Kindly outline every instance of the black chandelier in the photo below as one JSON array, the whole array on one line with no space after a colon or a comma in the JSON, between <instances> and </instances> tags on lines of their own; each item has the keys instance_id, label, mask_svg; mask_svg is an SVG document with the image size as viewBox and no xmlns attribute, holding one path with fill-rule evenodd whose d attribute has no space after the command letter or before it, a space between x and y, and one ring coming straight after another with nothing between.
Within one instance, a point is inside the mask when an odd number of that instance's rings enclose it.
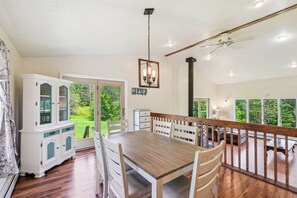
<instances>
[{"instance_id":1,"label":"black chandelier","mask_svg":"<svg viewBox=\"0 0 297 198\"><path fill-rule=\"evenodd\" d=\"M153 13L154 12L154 8L146 8L143 14L148 16L148 58L147 60L141 59L139 59L139 72L140 87L159 88L159 63L155 61L151 61L150 52L150 17ZM141 77L142 75L142 81L141 79L140 75Z\"/></svg>"}]
</instances>

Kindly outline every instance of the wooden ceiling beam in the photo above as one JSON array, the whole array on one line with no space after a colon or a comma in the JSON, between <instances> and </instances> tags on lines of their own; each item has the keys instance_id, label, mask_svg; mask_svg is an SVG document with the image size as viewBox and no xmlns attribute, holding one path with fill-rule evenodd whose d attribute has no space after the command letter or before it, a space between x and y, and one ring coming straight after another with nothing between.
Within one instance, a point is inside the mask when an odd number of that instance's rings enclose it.
<instances>
[{"instance_id":1,"label":"wooden ceiling beam","mask_svg":"<svg viewBox=\"0 0 297 198\"><path fill-rule=\"evenodd\" d=\"M211 40L220 37L221 34L226 33L232 33L243 29L259 23L275 17L285 13L293 10L297 8L297 4L295 4L293 5L288 7L273 13L260 18L244 24L217 34L210 37L202 40L190 45L185 47L178 50L165 55L167 57L178 53L189 49L201 44L209 40Z\"/></svg>"}]
</instances>

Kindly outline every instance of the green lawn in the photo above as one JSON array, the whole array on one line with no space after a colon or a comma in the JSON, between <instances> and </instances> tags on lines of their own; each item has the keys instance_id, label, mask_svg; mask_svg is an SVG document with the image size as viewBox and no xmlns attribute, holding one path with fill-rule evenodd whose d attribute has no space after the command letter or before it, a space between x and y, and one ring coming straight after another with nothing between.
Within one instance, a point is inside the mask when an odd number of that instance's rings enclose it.
<instances>
[{"instance_id":1,"label":"green lawn","mask_svg":"<svg viewBox=\"0 0 297 198\"><path fill-rule=\"evenodd\" d=\"M79 110L76 115L71 115L70 117L70 121L74 123L75 123L75 138L76 140L83 139L84 133L87 126L89 126L89 138L93 138L92 129L94 126L94 120L90 120L89 111L90 107L86 106L88 107L80 107ZM101 130L100 130L102 134L106 134L107 132L107 123L106 121L102 121L101 124Z\"/></svg>"}]
</instances>

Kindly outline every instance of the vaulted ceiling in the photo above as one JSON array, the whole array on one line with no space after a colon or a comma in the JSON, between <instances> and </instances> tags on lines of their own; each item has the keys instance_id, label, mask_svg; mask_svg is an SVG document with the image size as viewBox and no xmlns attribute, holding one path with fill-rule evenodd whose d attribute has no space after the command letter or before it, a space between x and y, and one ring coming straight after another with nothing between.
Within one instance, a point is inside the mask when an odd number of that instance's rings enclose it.
<instances>
[{"instance_id":1,"label":"vaulted ceiling","mask_svg":"<svg viewBox=\"0 0 297 198\"><path fill-rule=\"evenodd\" d=\"M14 0L0 0L0 25L9 36L22 56L81 56L85 55L112 56L123 55L128 56L133 55L145 55L147 51L147 17L143 15L144 8L152 7L156 10L151 18L152 55L164 55L215 34L274 12L297 3L297 0L264 0L263 6L255 9L256 0L161 0L81 0L28 0L24 1ZM297 59L297 9L287 13L230 35L234 39L252 35L256 38L252 41L242 42L235 47L222 48L214 53L212 59L207 61L204 57L214 48L200 48L199 46L172 56L168 59L183 63L186 57L192 56L198 59L196 66L207 78L219 84L229 83L259 79L297 75L297 69L289 68ZM280 42L277 37L282 34L287 34L287 40ZM174 44L170 47L166 44L170 42ZM216 43L217 39L209 42ZM233 73L232 78L229 73Z\"/></svg>"}]
</instances>

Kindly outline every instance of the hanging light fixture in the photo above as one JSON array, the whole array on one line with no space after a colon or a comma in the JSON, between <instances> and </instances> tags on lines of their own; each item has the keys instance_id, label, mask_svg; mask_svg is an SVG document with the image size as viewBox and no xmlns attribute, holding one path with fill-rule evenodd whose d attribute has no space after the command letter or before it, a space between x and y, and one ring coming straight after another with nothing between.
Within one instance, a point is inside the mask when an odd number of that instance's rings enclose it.
<instances>
[{"instance_id":1,"label":"hanging light fixture","mask_svg":"<svg viewBox=\"0 0 297 198\"><path fill-rule=\"evenodd\" d=\"M159 88L159 63L155 61L152 61L150 55L150 17L153 13L154 12L154 8L146 8L143 14L148 16L148 58L147 60L141 59L139 59L139 85L140 87Z\"/></svg>"}]
</instances>

